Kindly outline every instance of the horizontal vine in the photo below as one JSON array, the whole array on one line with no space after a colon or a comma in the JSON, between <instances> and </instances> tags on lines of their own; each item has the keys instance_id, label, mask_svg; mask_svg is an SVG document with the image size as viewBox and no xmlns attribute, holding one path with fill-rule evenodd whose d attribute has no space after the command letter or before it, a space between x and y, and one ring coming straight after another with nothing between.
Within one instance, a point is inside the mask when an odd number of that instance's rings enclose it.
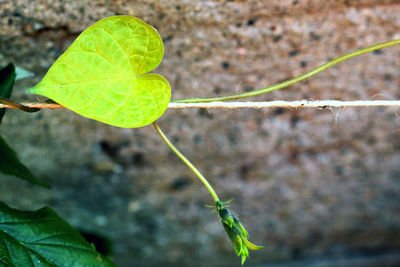
<instances>
[{"instance_id":1,"label":"horizontal vine","mask_svg":"<svg viewBox=\"0 0 400 267\"><path fill-rule=\"evenodd\" d=\"M196 108L215 109L219 108L224 109L253 108L257 109L262 108L316 108L341 107L375 107L379 106L390 107L400 107L400 100L357 100L351 101L329 100L306 100L290 101L274 100L276 101L252 102L251 101L245 102L219 102L197 103L169 103L168 108L173 109ZM1 108L7 108L16 109L27 112L35 112L44 109L64 109L66 108L58 104L50 103L25 103L23 104L7 99L6 103L0 104L0 109ZM4 100L0 98L0 103Z\"/></svg>"}]
</instances>

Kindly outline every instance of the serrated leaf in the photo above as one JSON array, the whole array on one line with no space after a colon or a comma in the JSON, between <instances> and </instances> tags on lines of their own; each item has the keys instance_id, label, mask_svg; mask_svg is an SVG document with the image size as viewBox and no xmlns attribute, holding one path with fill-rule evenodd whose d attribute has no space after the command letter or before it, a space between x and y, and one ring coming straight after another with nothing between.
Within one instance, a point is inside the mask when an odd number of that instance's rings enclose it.
<instances>
[{"instance_id":1,"label":"serrated leaf","mask_svg":"<svg viewBox=\"0 0 400 267\"><path fill-rule=\"evenodd\" d=\"M27 91L31 93L43 95L83 116L97 120L114 126L130 128L143 126L152 123L164 113L170 100L171 92L170 86L167 80L158 74L145 74L158 66L162 59L164 50L161 38L155 29L138 18L127 16L113 16L101 20L85 30L53 65L40 83Z\"/></svg>"},{"instance_id":2,"label":"serrated leaf","mask_svg":"<svg viewBox=\"0 0 400 267\"><path fill-rule=\"evenodd\" d=\"M51 209L46 207L36 211L24 211L11 208L0 201L0 266L25 266L23 267L62 266L70 267L77 266L83 266L87 267L94 266L115 266L114 264L95 250L94 246L88 243L76 230L60 217Z\"/></svg>"},{"instance_id":3,"label":"serrated leaf","mask_svg":"<svg viewBox=\"0 0 400 267\"><path fill-rule=\"evenodd\" d=\"M0 136L0 172L7 175L12 175L27 181L31 183L39 185L46 188L50 187L48 184L40 180L25 166L20 162L16 154L11 147L7 144L5 140Z\"/></svg>"},{"instance_id":4,"label":"serrated leaf","mask_svg":"<svg viewBox=\"0 0 400 267\"><path fill-rule=\"evenodd\" d=\"M11 62L10 64L0 70L0 97L7 98L11 97L11 92L16 78L15 67ZM3 117L5 113L6 109L2 108L0 108L0 124L1 122Z\"/></svg>"}]
</instances>

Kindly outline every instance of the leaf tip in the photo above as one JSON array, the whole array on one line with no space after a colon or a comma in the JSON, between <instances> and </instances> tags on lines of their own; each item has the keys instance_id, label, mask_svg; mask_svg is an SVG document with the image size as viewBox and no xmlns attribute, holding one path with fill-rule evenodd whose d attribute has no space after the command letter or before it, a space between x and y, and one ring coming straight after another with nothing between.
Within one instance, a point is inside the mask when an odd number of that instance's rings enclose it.
<instances>
[{"instance_id":1,"label":"leaf tip","mask_svg":"<svg viewBox=\"0 0 400 267\"><path fill-rule=\"evenodd\" d=\"M39 92L40 90L34 87L28 89L25 91L31 94L39 94Z\"/></svg>"}]
</instances>

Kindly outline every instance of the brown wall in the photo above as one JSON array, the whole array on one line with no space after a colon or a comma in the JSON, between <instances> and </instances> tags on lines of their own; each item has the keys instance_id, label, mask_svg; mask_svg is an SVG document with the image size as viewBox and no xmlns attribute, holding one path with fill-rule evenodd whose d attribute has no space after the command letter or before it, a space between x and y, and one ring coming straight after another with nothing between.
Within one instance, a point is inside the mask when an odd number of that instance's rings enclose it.
<instances>
[{"instance_id":1,"label":"brown wall","mask_svg":"<svg viewBox=\"0 0 400 267\"><path fill-rule=\"evenodd\" d=\"M347 108L343 109L305 110L274 109L262 110L168 110L159 121L160 125L184 153L195 163L225 200L233 198L232 206L249 231L252 241L266 248L251 254L248 265L323 257L334 262L343 256L347 263L359 257L365 260L398 264L400 243L400 120L394 108ZM156 71L166 77L171 83L173 99L228 94L261 88L303 73L331 59L350 51L380 42L400 38L400 0L289 1L285 0L255 1L143 1L17 1L0 1L0 63L14 62L18 66L35 72L37 77L18 82L12 97L22 101L34 101L38 98L23 91L38 82L57 57L66 49L81 31L101 18L117 14L127 14L137 16L157 28L165 42L165 58ZM121 266L239 266L239 262L215 214L203 206L212 202L207 191L187 168L166 147L150 126L139 129L120 129L89 120L65 110L46 111L33 114L11 111L7 113L0 132L34 173L53 185L52 190L37 188L10 177L0 176L0 200L16 207L32 209L48 204L75 226L92 231L97 231L111 238L115 244L115 261ZM400 47L393 47L352 59L297 85L256 98L260 100L339 99L400 99Z\"/></svg>"}]
</instances>

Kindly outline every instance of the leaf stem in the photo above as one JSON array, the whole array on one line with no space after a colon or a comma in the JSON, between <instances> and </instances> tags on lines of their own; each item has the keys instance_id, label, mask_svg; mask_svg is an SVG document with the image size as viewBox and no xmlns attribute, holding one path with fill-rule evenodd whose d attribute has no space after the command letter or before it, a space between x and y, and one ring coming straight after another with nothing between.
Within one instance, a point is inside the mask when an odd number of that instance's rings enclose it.
<instances>
[{"instance_id":1,"label":"leaf stem","mask_svg":"<svg viewBox=\"0 0 400 267\"><path fill-rule=\"evenodd\" d=\"M380 49L400 44L400 39L393 40L377 44L364 48L348 53L324 64L302 75L296 77L287 81L280 83L264 88L239 94L223 96L216 97L200 98L195 98L179 99L171 102L174 103L193 103L208 102L223 101L239 99L261 95L270 92L290 86L298 82L302 81L323 71L341 62L357 56L371 52Z\"/></svg>"},{"instance_id":2,"label":"leaf stem","mask_svg":"<svg viewBox=\"0 0 400 267\"><path fill-rule=\"evenodd\" d=\"M156 121L154 121L153 124L154 127L163 140L178 157L194 172L201 181L207 188L211 194L214 199L215 202L219 201L219 200L218 196L213 188L209 183L207 180L193 164L175 147L169 140L163 132L159 127Z\"/></svg>"}]
</instances>

